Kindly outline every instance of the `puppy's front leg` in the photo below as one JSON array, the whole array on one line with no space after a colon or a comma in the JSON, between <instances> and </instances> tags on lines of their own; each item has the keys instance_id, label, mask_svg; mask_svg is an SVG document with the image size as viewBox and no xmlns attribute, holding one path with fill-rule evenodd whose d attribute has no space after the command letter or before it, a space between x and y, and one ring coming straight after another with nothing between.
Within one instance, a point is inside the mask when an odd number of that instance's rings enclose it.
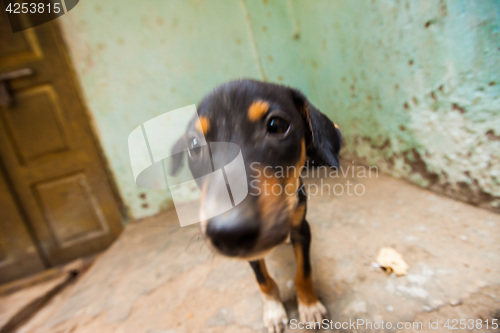
<instances>
[{"instance_id":1,"label":"puppy's front leg","mask_svg":"<svg viewBox=\"0 0 500 333\"><path fill-rule=\"evenodd\" d=\"M288 322L288 318L284 307L280 299L278 286L276 284L269 274L266 267L264 259L249 262L254 272L261 291L261 294L263 301L264 316L263 321L268 333L279 333L283 332Z\"/></svg>"},{"instance_id":2,"label":"puppy's front leg","mask_svg":"<svg viewBox=\"0 0 500 333\"><path fill-rule=\"evenodd\" d=\"M297 270L295 278L295 287L297 295L300 320L302 322L321 322L327 315L327 311L323 304L318 300L313 287L312 276L309 252L310 250L311 234L308 222L305 219L305 204L301 204L295 213L294 223L291 235L291 239L297 264Z\"/></svg>"}]
</instances>

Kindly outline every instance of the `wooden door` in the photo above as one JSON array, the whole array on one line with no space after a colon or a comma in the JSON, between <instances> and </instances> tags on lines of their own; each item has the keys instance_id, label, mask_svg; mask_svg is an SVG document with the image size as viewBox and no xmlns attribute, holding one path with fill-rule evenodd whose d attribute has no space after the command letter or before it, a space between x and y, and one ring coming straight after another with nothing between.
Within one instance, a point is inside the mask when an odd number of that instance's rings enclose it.
<instances>
[{"instance_id":1,"label":"wooden door","mask_svg":"<svg viewBox=\"0 0 500 333\"><path fill-rule=\"evenodd\" d=\"M31 237L28 230L21 212L15 200L11 194L12 190L9 185L2 167L0 164L0 283L4 282L43 270L45 266Z\"/></svg>"},{"instance_id":2,"label":"wooden door","mask_svg":"<svg viewBox=\"0 0 500 333\"><path fill-rule=\"evenodd\" d=\"M77 257L87 255L103 249L115 239L121 230L121 216L116 196L111 185L80 96L57 24L53 21L34 28L15 33L11 32L5 14L0 12L0 74L26 68L33 71L32 75L13 79L8 82L8 89L13 100L7 105L0 106L0 165L3 169L3 176L0 180L0 205L0 281L8 280L14 264L20 253L28 252L34 255L26 272L40 269L40 263L50 266L64 263Z\"/></svg>"}]
</instances>

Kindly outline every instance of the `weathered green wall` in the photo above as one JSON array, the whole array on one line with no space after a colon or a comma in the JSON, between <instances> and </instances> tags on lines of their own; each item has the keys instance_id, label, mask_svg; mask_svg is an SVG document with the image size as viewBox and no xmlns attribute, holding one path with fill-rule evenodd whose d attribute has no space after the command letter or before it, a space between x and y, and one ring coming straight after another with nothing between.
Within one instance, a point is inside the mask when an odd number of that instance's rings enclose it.
<instances>
[{"instance_id":1,"label":"weathered green wall","mask_svg":"<svg viewBox=\"0 0 500 333\"><path fill-rule=\"evenodd\" d=\"M302 89L318 107L341 125L346 144L343 154L377 165L386 172L485 206L498 209L500 202L500 3L494 0L466 1L364 1L332 0L316 1L296 0L268 1L246 0L132 1L108 2L85 0L61 19L71 53L97 132L120 192L133 217L148 216L169 205L168 193L137 188L133 181L128 159L127 136L135 126L161 113L196 102L216 85L230 79L250 77L288 84Z\"/></svg>"}]
</instances>

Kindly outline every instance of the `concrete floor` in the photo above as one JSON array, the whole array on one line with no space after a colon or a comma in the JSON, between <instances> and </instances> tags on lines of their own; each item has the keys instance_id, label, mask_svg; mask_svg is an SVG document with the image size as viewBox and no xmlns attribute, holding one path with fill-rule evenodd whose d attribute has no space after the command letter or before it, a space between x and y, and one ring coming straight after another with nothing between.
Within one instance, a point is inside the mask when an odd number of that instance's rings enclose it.
<instances>
[{"instance_id":1,"label":"concrete floor","mask_svg":"<svg viewBox=\"0 0 500 333\"><path fill-rule=\"evenodd\" d=\"M362 332L449 332L444 326L447 320L466 319L482 320L484 332L495 332L494 328L484 329L486 322L500 317L500 216L438 195L384 175L368 178L349 177L322 181L326 184L359 184L358 191L365 189L364 195L330 195L314 196L309 199L308 217L313 233L312 258L314 279L319 297L328 308L331 318L337 325L358 319L372 323L355 327ZM180 228L175 213L171 211L159 216L131 224L116 243L103 255L76 284L67 288L18 332L139 332L156 333L221 332L262 332L262 305L257 285L248 263L215 256L207 250L200 238L197 226ZM292 284L295 267L291 245L285 244L276 249L268 259L268 266L277 281L290 318L299 318ZM387 274L374 264L379 248L391 246L402 255L410 267L407 275L402 277ZM422 323L424 329L395 330L397 322L408 322L410 326ZM321 179L312 179L306 183L321 185ZM473 332L479 329L459 329L454 332ZM288 328L286 332L301 332L301 330ZM386 329L377 329L383 320ZM352 326L341 332L354 331ZM429 321L438 326L429 328Z\"/></svg>"}]
</instances>

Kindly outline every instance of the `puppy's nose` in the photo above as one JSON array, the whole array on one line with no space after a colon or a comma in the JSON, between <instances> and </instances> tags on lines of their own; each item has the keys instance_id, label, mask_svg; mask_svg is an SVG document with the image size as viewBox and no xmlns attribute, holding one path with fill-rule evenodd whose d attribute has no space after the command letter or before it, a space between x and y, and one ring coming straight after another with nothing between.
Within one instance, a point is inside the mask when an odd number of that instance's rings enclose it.
<instances>
[{"instance_id":1,"label":"puppy's nose","mask_svg":"<svg viewBox=\"0 0 500 333\"><path fill-rule=\"evenodd\" d=\"M259 226L255 219L235 216L235 214L223 214L210 220L207 225L206 234L212 242L215 247L222 253L231 256L235 256L249 250L254 246L259 234Z\"/></svg>"}]
</instances>

